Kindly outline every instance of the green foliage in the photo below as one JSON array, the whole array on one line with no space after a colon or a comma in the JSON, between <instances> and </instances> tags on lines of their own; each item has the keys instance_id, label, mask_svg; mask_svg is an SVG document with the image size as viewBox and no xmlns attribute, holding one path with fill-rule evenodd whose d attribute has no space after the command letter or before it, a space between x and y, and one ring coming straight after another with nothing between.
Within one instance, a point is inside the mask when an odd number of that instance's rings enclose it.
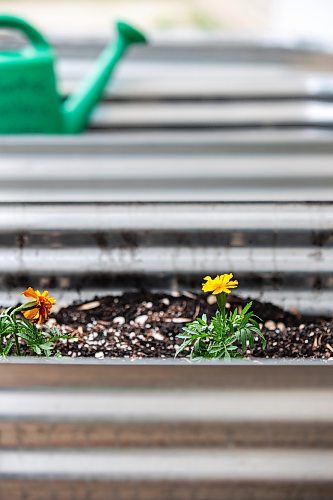
<instances>
[{"instance_id":1,"label":"green foliage","mask_svg":"<svg viewBox=\"0 0 333 500\"><path fill-rule=\"evenodd\" d=\"M17 355L21 355L21 349L22 345L19 339L23 339L25 346L24 352L36 355L49 357L54 349L56 341L62 338L71 338L70 336L64 335L56 328L52 328L47 332L40 330L37 326L26 319L15 309L13 311L8 310L0 314L0 356L5 357L11 354L15 351Z\"/></svg>"},{"instance_id":2,"label":"green foliage","mask_svg":"<svg viewBox=\"0 0 333 500\"><path fill-rule=\"evenodd\" d=\"M255 316L251 310L252 302L249 302L239 314L237 308L232 312L227 313L223 303L209 323L205 314L185 326L182 332L177 337L182 339L182 343L177 350L177 355L189 346L191 349L190 358L194 360L203 359L228 359L242 357L245 353L248 346L252 348L254 345L254 337L260 337L264 349L267 344Z\"/></svg>"}]
</instances>

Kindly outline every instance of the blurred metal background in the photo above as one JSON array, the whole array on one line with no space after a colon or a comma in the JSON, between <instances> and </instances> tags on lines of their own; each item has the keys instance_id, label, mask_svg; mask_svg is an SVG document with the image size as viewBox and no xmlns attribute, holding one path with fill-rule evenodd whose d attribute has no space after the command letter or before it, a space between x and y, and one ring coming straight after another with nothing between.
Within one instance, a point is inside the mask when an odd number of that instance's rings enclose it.
<instances>
[{"instance_id":1,"label":"blurred metal background","mask_svg":"<svg viewBox=\"0 0 333 500\"><path fill-rule=\"evenodd\" d=\"M27 283L56 288L62 304L73 299L122 289L145 288L174 290L198 286L202 274L232 271L241 279L243 294L275 301L284 306L331 315L333 160L333 79L331 75L333 56L328 52L297 46L229 40L220 36L189 42L160 41L132 51L117 72L93 118L89 131L78 137L0 137L0 237L1 303L11 302L16 291ZM80 39L74 44L62 40L57 43L61 87L65 93L71 92L91 66L103 44L99 41Z\"/></svg>"}]
</instances>

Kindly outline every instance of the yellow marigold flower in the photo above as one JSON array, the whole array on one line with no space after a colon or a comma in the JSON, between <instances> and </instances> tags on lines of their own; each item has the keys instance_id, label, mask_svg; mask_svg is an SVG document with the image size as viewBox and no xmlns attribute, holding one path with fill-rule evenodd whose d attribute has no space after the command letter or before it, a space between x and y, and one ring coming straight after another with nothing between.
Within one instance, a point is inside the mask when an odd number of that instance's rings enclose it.
<instances>
[{"instance_id":1,"label":"yellow marigold flower","mask_svg":"<svg viewBox=\"0 0 333 500\"><path fill-rule=\"evenodd\" d=\"M234 274L230 273L228 274L218 275L213 279L209 276L207 276L203 279L207 281L201 285L204 292L211 292L215 295L223 293L229 294L232 289L237 288L238 284L238 280L232 280Z\"/></svg>"},{"instance_id":2,"label":"yellow marigold flower","mask_svg":"<svg viewBox=\"0 0 333 500\"><path fill-rule=\"evenodd\" d=\"M28 309L21 311L25 318L35 323L41 324L47 320L52 307L56 302L54 298L50 296L48 291L43 291L42 294L39 290L35 290L31 287L21 293L26 297L33 299L25 305Z\"/></svg>"}]
</instances>

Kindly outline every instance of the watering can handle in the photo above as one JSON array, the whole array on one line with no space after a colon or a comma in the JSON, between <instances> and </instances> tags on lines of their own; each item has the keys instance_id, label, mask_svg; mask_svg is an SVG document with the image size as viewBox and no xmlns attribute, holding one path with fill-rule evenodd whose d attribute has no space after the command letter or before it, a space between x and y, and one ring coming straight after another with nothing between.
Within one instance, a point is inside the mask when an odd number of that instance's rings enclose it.
<instances>
[{"instance_id":1,"label":"watering can handle","mask_svg":"<svg viewBox=\"0 0 333 500\"><path fill-rule=\"evenodd\" d=\"M50 47L48 42L39 31L37 31L34 27L24 20L16 16L0 14L0 28L6 28L15 29L20 31L24 33L35 49L40 50L48 50Z\"/></svg>"}]
</instances>

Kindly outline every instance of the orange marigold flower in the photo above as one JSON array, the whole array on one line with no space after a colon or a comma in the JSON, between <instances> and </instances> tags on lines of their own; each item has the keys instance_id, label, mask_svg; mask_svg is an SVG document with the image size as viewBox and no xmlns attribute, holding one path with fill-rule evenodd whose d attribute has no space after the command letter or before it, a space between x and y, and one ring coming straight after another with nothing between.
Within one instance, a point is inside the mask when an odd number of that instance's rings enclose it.
<instances>
[{"instance_id":1,"label":"orange marigold flower","mask_svg":"<svg viewBox=\"0 0 333 500\"><path fill-rule=\"evenodd\" d=\"M209 275L202 279L207 281L201 285L204 292L211 292L215 295L223 293L229 294L232 288L233 289L238 287L238 280L232 280L234 274L230 273L229 274L217 275L213 280Z\"/></svg>"},{"instance_id":2,"label":"orange marigold flower","mask_svg":"<svg viewBox=\"0 0 333 500\"><path fill-rule=\"evenodd\" d=\"M39 290L35 290L31 287L21 293L26 297L33 299L25 304L25 309L21 310L24 317L32 322L41 324L47 320L52 307L56 302L54 298L50 296L48 291L43 291L42 294Z\"/></svg>"}]
</instances>

